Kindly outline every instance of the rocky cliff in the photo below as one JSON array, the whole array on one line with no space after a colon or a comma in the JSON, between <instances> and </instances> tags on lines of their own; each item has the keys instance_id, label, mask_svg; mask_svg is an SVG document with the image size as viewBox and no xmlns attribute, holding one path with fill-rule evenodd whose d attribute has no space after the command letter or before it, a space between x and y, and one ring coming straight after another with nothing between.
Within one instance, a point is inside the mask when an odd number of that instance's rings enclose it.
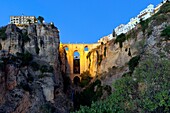
<instances>
[{"instance_id":1,"label":"rocky cliff","mask_svg":"<svg viewBox=\"0 0 170 113\"><path fill-rule=\"evenodd\" d=\"M1 91L0 98L0 113L41 113L46 112L68 113L72 103L71 102L68 97L69 96L68 92L66 96L66 93L70 88L68 84L70 83L69 77L65 74L67 67L65 64L67 58L63 58L63 54L65 56L64 50L59 50L59 46L60 42L59 37L59 32L57 28L53 26L49 25L43 25L38 23L36 24L32 24L27 27L20 29L14 24L7 25L4 37L0 39L1 50L0 53L0 93Z\"/></svg>"},{"instance_id":2,"label":"rocky cliff","mask_svg":"<svg viewBox=\"0 0 170 113\"><path fill-rule=\"evenodd\" d=\"M91 112L101 113L120 112L139 113L143 112L148 113L154 112L155 113L163 113L170 112L170 108L169 104L170 100L170 82L169 84L170 76L170 16L170 2L166 2L156 14L144 21L142 21L133 29L126 34L122 34L117 37L106 44L101 44L101 46L90 52L88 57L92 65L96 66L95 70L98 76L96 78L101 80L105 84L109 84L113 90L110 95L106 99L101 101L97 101L93 103L89 107L85 106L80 108L81 109L75 113L93 113ZM91 67L91 71L93 71Z\"/></svg>"},{"instance_id":3,"label":"rocky cliff","mask_svg":"<svg viewBox=\"0 0 170 113\"><path fill-rule=\"evenodd\" d=\"M144 21L142 21L133 29L127 33L126 34L122 34L116 37L116 39L112 39L112 40L106 43L101 43L101 46L98 47L89 52L88 58L90 62L89 67L90 73L93 75L97 75L103 82L105 84L111 85L115 79L122 77L123 73L129 72L128 63L130 59L137 55L140 55L145 53L149 54L153 54L157 56L161 54L165 55L168 59L170 57L169 54L169 39L166 37L170 36L168 34L168 27L170 24L170 16L168 6L169 8L169 3L167 3L163 5L163 6L158 13L157 13L150 18ZM165 29L167 28L165 35L161 35L164 29Z\"/></svg>"}]
</instances>

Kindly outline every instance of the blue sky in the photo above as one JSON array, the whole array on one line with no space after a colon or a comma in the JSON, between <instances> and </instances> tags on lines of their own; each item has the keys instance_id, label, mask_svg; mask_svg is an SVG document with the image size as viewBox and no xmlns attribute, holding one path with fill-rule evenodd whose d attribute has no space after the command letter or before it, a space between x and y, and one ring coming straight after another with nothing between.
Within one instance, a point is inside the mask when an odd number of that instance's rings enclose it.
<instances>
[{"instance_id":1,"label":"blue sky","mask_svg":"<svg viewBox=\"0 0 170 113\"><path fill-rule=\"evenodd\" d=\"M8 24L10 15L33 15L37 17L39 16L43 16L44 17L46 22L54 22L55 26L57 26L60 31L60 39L62 43L92 43L97 42L98 39L111 33L114 28L119 25L123 23L127 23L130 19L130 18L134 17L139 14L139 12L145 8L150 4L156 5L160 3L162 0L1 0L0 3L1 4L0 11L0 26L3 26Z\"/></svg>"}]
</instances>

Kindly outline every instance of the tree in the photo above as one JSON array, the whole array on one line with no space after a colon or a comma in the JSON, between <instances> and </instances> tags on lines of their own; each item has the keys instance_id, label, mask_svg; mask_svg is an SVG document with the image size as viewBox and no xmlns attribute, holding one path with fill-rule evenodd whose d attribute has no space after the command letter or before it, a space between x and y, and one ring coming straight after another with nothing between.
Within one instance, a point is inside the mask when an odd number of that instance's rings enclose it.
<instances>
[{"instance_id":1,"label":"tree","mask_svg":"<svg viewBox=\"0 0 170 113\"><path fill-rule=\"evenodd\" d=\"M28 18L27 21L30 25L31 21L30 18L29 20Z\"/></svg>"},{"instance_id":2,"label":"tree","mask_svg":"<svg viewBox=\"0 0 170 113\"><path fill-rule=\"evenodd\" d=\"M123 43L126 39L126 35L123 33L119 35L118 35L115 41L115 43L118 43L119 41L119 47L122 48L123 47Z\"/></svg>"},{"instance_id":3,"label":"tree","mask_svg":"<svg viewBox=\"0 0 170 113\"><path fill-rule=\"evenodd\" d=\"M115 37L116 35L116 33L114 29L113 28L112 36Z\"/></svg>"},{"instance_id":4,"label":"tree","mask_svg":"<svg viewBox=\"0 0 170 113\"><path fill-rule=\"evenodd\" d=\"M38 16L37 21L38 19L41 24L42 24L44 20L45 19L41 16Z\"/></svg>"}]
</instances>

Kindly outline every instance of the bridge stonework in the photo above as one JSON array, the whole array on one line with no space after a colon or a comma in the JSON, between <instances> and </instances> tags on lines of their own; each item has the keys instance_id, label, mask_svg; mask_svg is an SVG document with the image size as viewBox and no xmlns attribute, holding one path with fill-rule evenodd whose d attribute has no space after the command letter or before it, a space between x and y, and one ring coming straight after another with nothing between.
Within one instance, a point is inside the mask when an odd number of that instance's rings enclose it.
<instances>
[{"instance_id":1,"label":"bridge stonework","mask_svg":"<svg viewBox=\"0 0 170 113\"><path fill-rule=\"evenodd\" d=\"M74 80L72 79L76 76L79 76L79 74L74 74L73 71L74 71L73 68L74 52L78 51L77 52L79 53L80 57L80 74L85 71L89 70L88 66L89 62L89 61L86 57L89 51L90 51L95 48L99 45L101 44L99 43L96 43L92 44L62 44L62 47L66 48L67 46L68 50L66 50L68 63L70 67L69 72L69 74L72 80ZM86 46L88 49L88 51L85 51Z\"/></svg>"}]
</instances>

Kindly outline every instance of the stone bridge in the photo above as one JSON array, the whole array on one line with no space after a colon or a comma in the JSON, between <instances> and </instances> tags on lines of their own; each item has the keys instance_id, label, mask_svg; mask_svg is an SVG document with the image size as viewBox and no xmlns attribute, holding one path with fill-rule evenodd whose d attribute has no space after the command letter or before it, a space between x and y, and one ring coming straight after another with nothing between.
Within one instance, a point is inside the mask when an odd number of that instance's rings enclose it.
<instances>
[{"instance_id":1,"label":"stone bridge","mask_svg":"<svg viewBox=\"0 0 170 113\"><path fill-rule=\"evenodd\" d=\"M93 44L63 44L61 45L65 48L67 55L68 63L70 67L69 73L72 80L74 80L72 79L76 76L78 76L83 72L88 70L88 67L89 61L86 57L89 51L90 51L94 48L95 48L99 45L101 44L99 43L95 43ZM76 52L80 53L79 54L79 58L76 59L79 59L79 65L80 65L79 69L79 73L75 73L74 62L75 57L74 54Z\"/></svg>"}]
</instances>

